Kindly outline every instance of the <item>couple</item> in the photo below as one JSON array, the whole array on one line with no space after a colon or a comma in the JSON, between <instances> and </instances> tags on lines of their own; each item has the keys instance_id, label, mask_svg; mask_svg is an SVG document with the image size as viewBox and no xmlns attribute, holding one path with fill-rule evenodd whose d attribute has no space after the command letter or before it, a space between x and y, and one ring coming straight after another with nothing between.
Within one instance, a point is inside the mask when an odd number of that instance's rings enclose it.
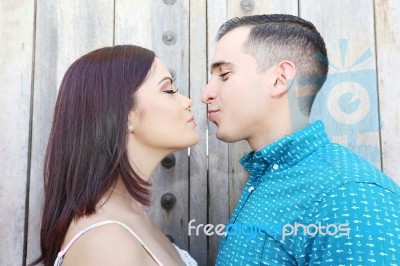
<instances>
[{"instance_id":1,"label":"couple","mask_svg":"<svg viewBox=\"0 0 400 266\"><path fill-rule=\"evenodd\" d=\"M316 55L328 56L323 39L311 23L295 16L285 15L261 15L232 19L223 24L218 33L216 50L210 68L212 76L202 94L202 101L208 105L209 119L217 125L217 138L227 142L247 140L253 151L242 158L241 163L251 174L229 223L239 225L258 225L285 226L285 230L270 230L266 227L250 240L247 235L228 234L221 239L217 265L331 265L363 264L394 265L400 260L400 189L386 176L346 148L329 142L321 121L308 125L308 117L314 97L297 97L298 87L295 79L299 77L320 77L311 89L317 93L326 79L328 66L318 60ZM195 130L196 124L190 111L192 101L179 93L165 64L152 51L136 46L124 45L99 49L80 58L70 66L63 79L56 104L53 123L45 160L45 197L41 233L42 254L36 263L53 265L197 265L187 253L174 245L147 217L141 206L150 204L150 175L166 154L197 144L199 138ZM347 235L340 235L336 231L339 226L347 228Z\"/></svg>"}]
</instances>

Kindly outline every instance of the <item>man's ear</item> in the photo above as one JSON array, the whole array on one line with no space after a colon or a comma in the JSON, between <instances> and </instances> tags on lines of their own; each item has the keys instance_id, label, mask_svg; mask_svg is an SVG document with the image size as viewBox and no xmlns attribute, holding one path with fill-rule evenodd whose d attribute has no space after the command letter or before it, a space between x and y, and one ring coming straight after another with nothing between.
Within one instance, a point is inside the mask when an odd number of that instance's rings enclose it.
<instances>
[{"instance_id":1,"label":"man's ear","mask_svg":"<svg viewBox=\"0 0 400 266\"><path fill-rule=\"evenodd\" d=\"M275 82L273 87L271 90L271 97L276 98L274 97L279 97L284 94L288 92L292 85L296 76L296 69L294 63L290 61L282 61L276 65L276 70L275 75L276 73Z\"/></svg>"}]
</instances>

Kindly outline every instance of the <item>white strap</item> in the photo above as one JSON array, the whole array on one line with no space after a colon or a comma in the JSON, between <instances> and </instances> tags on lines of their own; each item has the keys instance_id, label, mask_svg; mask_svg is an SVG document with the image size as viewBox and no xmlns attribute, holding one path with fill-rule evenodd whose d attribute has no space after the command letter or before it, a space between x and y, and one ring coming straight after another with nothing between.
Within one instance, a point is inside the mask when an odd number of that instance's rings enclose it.
<instances>
[{"instance_id":1,"label":"white strap","mask_svg":"<svg viewBox=\"0 0 400 266\"><path fill-rule=\"evenodd\" d=\"M149 254L155 261L158 265L163 265L161 262L155 255L147 246L137 234L130 228L125 224L121 222L113 220L108 220L97 223L96 223L85 228L75 235L71 240L66 246L64 249L59 252L56 260L54 264L54 266L60 266L62 263L63 258L65 254L74 242L81 236L88 231L92 229L103 225L112 224L118 224L122 226L127 230L139 241L142 246Z\"/></svg>"}]
</instances>

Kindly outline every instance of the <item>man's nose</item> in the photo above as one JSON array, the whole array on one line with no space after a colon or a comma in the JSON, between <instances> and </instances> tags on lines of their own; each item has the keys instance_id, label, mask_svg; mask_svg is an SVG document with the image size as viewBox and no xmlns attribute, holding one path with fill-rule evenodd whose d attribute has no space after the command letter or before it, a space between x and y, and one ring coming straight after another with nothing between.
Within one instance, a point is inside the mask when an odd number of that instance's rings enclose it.
<instances>
[{"instance_id":1,"label":"man's nose","mask_svg":"<svg viewBox=\"0 0 400 266\"><path fill-rule=\"evenodd\" d=\"M215 86L212 81L209 81L206 85L204 89L203 90L201 100L203 103L208 104L212 102L212 101L216 99L217 95L217 90Z\"/></svg>"}]
</instances>

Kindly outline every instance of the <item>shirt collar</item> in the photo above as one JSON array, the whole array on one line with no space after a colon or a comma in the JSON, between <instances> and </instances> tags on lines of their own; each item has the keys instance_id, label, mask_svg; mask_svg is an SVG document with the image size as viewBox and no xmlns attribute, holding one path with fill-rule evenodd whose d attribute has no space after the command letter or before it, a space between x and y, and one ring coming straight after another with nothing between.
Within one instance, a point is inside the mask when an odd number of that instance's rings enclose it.
<instances>
[{"instance_id":1,"label":"shirt collar","mask_svg":"<svg viewBox=\"0 0 400 266\"><path fill-rule=\"evenodd\" d=\"M252 175L260 175L260 173L266 171L275 172L284 170L297 163L322 146L329 142L327 135L326 135L322 121L316 121L303 129L295 132L292 134L284 137L257 151L253 151L242 157L240 162L245 169Z\"/></svg>"}]
</instances>

